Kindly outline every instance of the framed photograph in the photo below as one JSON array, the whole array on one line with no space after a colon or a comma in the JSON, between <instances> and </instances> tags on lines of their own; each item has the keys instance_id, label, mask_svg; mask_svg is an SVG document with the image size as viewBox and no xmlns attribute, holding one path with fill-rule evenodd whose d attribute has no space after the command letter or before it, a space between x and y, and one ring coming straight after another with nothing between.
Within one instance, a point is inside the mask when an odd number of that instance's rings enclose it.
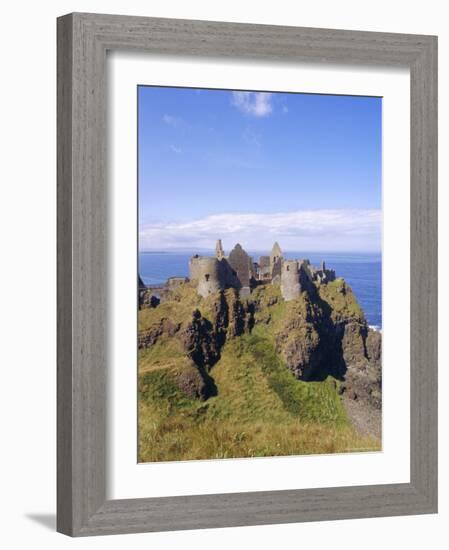
<instances>
[{"instance_id":1,"label":"framed photograph","mask_svg":"<svg viewBox=\"0 0 449 550\"><path fill-rule=\"evenodd\" d=\"M71 13L58 21L58 531L73 536L205 528L430 513L437 509L437 38L429 36Z\"/></svg>"}]
</instances>

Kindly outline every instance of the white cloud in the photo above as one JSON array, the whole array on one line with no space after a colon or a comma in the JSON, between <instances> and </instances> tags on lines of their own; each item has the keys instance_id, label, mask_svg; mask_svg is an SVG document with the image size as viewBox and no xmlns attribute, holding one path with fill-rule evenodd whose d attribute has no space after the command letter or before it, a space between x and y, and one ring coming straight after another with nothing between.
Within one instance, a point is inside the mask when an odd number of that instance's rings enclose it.
<instances>
[{"instance_id":1,"label":"white cloud","mask_svg":"<svg viewBox=\"0 0 449 550\"><path fill-rule=\"evenodd\" d=\"M232 92L231 103L242 112L258 117L263 117L269 115L273 110L271 102L272 96L274 94L263 92L236 92Z\"/></svg>"},{"instance_id":2,"label":"white cloud","mask_svg":"<svg viewBox=\"0 0 449 550\"><path fill-rule=\"evenodd\" d=\"M164 114L162 117L163 122L171 126L177 127L180 124L181 120L180 118L168 114Z\"/></svg>"},{"instance_id":3,"label":"white cloud","mask_svg":"<svg viewBox=\"0 0 449 550\"><path fill-rule=\"evenodd\" d=\"M229 250L237 241L249 250L269 250L276 239L285 250L326 251L379 251L381 244L381 211L374 209L336 209L334 210L306 210L272 214L230 213L216 214L192 221L145 225L140 228L139 239L140 249L205 248L212 249L217 239L221 238Z\"/></svg>"},{"instance_id":4,"label":"white cloud","mask_svg":"<svg viewBox=\"0 0 449 550\"><path fill-rule=\"evenodd\" d=\"M174 153L178 154L182 152L182 149L178 147L177 147L174 145L170 145L170 148Z\"/></svg>"}]
</instances>

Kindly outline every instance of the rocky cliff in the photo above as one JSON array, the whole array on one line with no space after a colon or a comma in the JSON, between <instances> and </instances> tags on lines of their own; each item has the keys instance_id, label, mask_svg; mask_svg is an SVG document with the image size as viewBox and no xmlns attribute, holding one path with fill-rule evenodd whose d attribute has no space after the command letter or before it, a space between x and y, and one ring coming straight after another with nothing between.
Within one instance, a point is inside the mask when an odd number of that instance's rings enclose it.
<instances>
[{"instance_id":1,"label":"rocky cliff","mask_svg":"<svg viewBox=\"0 0 449 550\"><path fill-rule=\"evenodd\" d=\"M167 361L178 360L182 355L185 359L183 367L177 374L176 379L181 390L189 396L204 400L217 393L213 379L208 373L220 358L220 353L227 339L239 336L252 328L252 320L251 305L241 301L236 290L232 289L217 292L205 299L198 297L191 285L186 284L172 292L159 307L140 310L138 346L140 350L156 349L156 363L159 359L161 347L168 347L171 353L167 355Z\"/></svg>"},{"instance_id":2,"label":"rocky cliff","mask_svg":"<svg viewBox=\"0 0 449 550\"><path fill-rule=\"evenodd\" d=\"M159 306L139 311L139 347L143 356L143 372L169 364L174 365L173 378L179 390L190 398L206 401L221 391L214 378L214 369L226 345L246 335L255 334L274 349L279 359L298 381L323 382L328 379L333 380L335 391L344 402L357 402L359 407L380 411L381 405L381 334L369 329L363 313L350 287L341 278L326 284L315 284L296 299L286 302L282 299L279 287L272 285L260 285L249 296L241 299L235 289L216 292L206 298L199 297L190 282L173 290ZM243 368L236 359L235 369ZM348 407L349 415L355 414L352 407Z\"/></svg>"}]
</instances>

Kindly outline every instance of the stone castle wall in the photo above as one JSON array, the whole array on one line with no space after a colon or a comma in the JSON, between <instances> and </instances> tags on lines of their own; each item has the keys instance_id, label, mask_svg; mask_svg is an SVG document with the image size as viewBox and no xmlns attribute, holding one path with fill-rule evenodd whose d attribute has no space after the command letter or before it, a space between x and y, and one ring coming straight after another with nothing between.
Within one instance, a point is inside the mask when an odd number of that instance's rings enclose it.
<instances>
[{"instance_id":1,"label":"stone castle wall","mask_svg":"<svg viewBox=\"0 0 449 550\"><path fill-rule=\"evenodd\" d=\"M236 283L240 291L241 295L247 295L250 293L251 281L254 275L253 270L253 263L251 258L243 249L240 244L237 244L231 252L227 260L233 272L235 273Z\"/></svg>"},{"instance_id":2,"label":"stone castle wall","mask_svg":"<svg viewBox=\"0 0 449 550\"><path fill-rule=\"evenodd\" d=\"M335 280L335 271L327 269L323 261L320 269L316 269L307 259L299 260L285 260L277 242L273 247L270 256L262 256L258 263L254 264L252 259L238 243L226 258L221 241L217 241L216 257L195 256L191 258L189 265L190 279L196 282L199 294L204 297L210 294L226 288L235 288L243 295L248 295L258 280L280 284L283 298L288 301L294 299L304 290L311 290L313 286L313 281L322 284Z\"/></svg>"}]
</instances>

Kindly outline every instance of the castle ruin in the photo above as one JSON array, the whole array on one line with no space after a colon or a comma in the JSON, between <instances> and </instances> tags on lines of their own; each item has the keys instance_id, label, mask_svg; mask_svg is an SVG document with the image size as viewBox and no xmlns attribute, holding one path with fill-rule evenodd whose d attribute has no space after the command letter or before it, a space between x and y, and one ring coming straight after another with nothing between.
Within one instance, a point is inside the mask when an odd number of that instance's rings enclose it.
<instances>
[{"instance_id":1,"label":"castle ruin","mask_svg":"<svg viewBox=\"0 0 449 550\"><path fill-rule=\"evenodd\" d=\"M198 292L202 297L206 297L212 293L228 288L236 288L242 297L250 294L252 289L259 284L279 284L283 298L287 301L296 298L304 290L310 289L311 282L323 284L335 280L335 271L326 268L324 260L319 270L313 267L308 259L285 259L278 243L274 244L269 256L261 256L258 262L254 262L240 244L236 244L228 256L225 256L221 240L218 240L216 246L216 257L194 255L189 262L190 280L196 282Z\"/></svg>"},{"instance_id":2,"label":"castle ruin","mask_svg":"<svg viewBox=\"0 0 449 550\"><path fill-rule=\"evenodd\" d=\"M221 240L216 243L215 256L206 256L194 255L189 262L189 277L171 277L162 285L146 286L140 277L138 279L139 307L155 307L179 286L191 281L195 284L199 295L205 297L224 289L233 288L239 291L240 296L248 296L256 286L264 284L272 284L280 286L282 297L287 301L295 299L301 292L312 289L314 283L325 284L336 279L335 270L327 269L324 260L319 268L315 268L308 259L285 259L278 243L274 243L270 255L260 256L259 261L255 262L238 242L226 257Z\"/></svg>"}]
</instances>

